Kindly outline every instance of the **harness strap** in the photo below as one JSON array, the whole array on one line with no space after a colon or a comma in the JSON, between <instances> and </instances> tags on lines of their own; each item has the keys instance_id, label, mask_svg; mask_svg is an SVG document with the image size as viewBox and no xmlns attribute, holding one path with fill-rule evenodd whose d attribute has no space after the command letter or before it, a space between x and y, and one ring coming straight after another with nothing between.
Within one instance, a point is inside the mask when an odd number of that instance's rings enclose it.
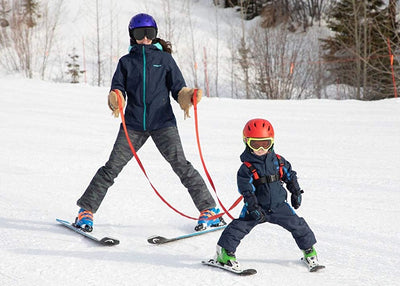
<instances>
[{"instance_id":1,"label":"harness strap","mask_svg":"<svg viewBox=\"0 0 400 286\"><path fill-rule=\"evenodd\" d=\"M283 169L284 163L280 155L276 154L279 164L279 174L269 175L262 176L260 177L256 169L251 163L247 162L248 161L243 162L249 169L253 175L254 180L253 183L255 187L265 183L271 183L277 181L279 181L283 176Z\"/></svg>"},{"instance_id":2,"label":"harness strap","mask_svg":"<svg viewBox=\"0 0 400 286\"><path fill-rule=\"evenodd\" d=\"M246 161L247 162L243 162L249 169L252 173L255 181L260 180L260 178L257 172L255 167L253 166L252 165L252 164Z\"/></svg>"},{"instance_id":3,"label":"harness strap","mask_svg":"<svg viewBox=\"0 0 400 286\"><path fill-rule=\"evenodd\" d=\"M276 154L277 160L278 158L279 166L279 173L281 179L283 176L283 169L284 163L280 155Z\"/></svg>"}]
</instances>

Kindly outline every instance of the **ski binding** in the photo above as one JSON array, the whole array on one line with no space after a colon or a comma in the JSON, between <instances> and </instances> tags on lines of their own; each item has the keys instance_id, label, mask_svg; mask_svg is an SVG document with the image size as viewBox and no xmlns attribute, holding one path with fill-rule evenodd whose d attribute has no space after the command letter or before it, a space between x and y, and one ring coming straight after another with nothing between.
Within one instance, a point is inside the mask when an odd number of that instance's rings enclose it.
<instances>
[{"instance_id":1,"label":"ski binding","mask_svg":"<svg viewBox=\"0 0 400 286\"><path fill-rule=\"evenodd\" d=\"M307 263L307 262L304 258L303 256L301 259L301 261L302 261L306 264L309 270L309 272L316 272L320 270L325 268L325 266L323 265L315 265L313 266Z\"/></svg>"},{"instance_id":2,"label":"ski binding","mask_svg":"<svg viewBox=\"0 0 400 286\"><path fill-rule=\"evenodd\" d=\"M224 265L217 261L213 259L209 259L209 260L200 262L204 265L207 265L212 267L216 267L230 272L238 275L245 276L253 275L257 273L257 270L255 269L240 269L238 270L233 268L226 265Z\"/></svg>"}]
</instances>

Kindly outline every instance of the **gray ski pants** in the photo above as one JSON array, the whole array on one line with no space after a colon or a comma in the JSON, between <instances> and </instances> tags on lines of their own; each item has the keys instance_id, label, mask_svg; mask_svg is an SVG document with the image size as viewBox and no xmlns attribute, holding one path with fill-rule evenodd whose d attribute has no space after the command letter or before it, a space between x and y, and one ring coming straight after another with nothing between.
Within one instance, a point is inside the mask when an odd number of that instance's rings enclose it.
<instances>
[{"instance_id":1,"label":"gray ski pants","mask_svg":"<svg viewBox=\"0 0 400 286\"><path fill-rule=\"evenodd\" d=\"M142 147L149 137L151 137L162 156L166 159L180 179L182 183L187 189L195 205L199 211L215 207L216 204L200 174L185 157L177 127L174 126L147 132L128 130L130 139L136 152ZM113 184L115 179L119 174L127 163L132 159L133 155L126 138L124 131L121 127L108 161L96 173L83 195L77 202L77 206L96 213L108 190Z\"/></svg>"}]
</instances>

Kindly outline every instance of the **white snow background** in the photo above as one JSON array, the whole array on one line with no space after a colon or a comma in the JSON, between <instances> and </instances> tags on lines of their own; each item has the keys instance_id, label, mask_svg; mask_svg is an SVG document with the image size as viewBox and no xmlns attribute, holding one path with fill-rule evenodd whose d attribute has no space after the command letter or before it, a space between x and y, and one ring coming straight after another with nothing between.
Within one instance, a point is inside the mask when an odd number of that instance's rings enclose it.
<instances>
[{"instance_id":1,"label":"white snow background","mask_svg":"<svg viewBox=\"0 0 400 286\"><path fill-rule=\"evenodd\" d=\"M305 190L302 206L295 212L306 219L318 239L316 246L320 261L327 269L317 273L309 273L300 260L301 254L289 232L273 224L264 224L257 227L243 240L236 253L243 267L258 269L256 276L243 277L201 265L200 261L213 256L221 231L161 246L148 245L147 238L157 234L168 237L190 233L196 223L173 212L155 194L133 158L125 168L109 191L94 220L94 235L115 237L121 240L120 246L102 247L56 223L55 218L73 220L77 213L76 200L81 196L97 169L107 161L121 121L112 117L106 103L106 97L109 88L46 82L5 75L0 78L0 285L291 285L398 285L400 258L399 206L400 164L400 99L394 99L370 102L323 100L281 101L203 98L198 107L200 140L205 161L222 202L228 208L237 198L236 173L241 164L239 157L244 148L241 137L244 124L251 118L262 117L270 120L275 129L275 151L289 160L298 174L300 186ZM197 217L198 213L184 187L149 139L138 153L151 180L158 190L174 207L191 216ZM172 102L186 155L207 182L198 154L193 117L185 120L177 103ZM237 217L241 209L240 205L231 212Z\"/></svg>"}]
</instances>

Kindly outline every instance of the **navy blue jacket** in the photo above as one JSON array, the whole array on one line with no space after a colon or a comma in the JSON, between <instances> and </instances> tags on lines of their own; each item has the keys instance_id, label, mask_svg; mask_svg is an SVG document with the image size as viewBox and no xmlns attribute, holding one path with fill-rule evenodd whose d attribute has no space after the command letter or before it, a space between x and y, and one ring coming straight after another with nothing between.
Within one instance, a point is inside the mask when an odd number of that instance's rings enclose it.
<instances>
[{"instance_id":1,"label":"navy blue jacket","mask_svg":"<svg viewBox=\"0 0 400 286\"><path fill-rule=\"evenodd\" d=\"M134 44L129 53L120 59L112 80L111 89L118 89L122 91L124 98L127 94L127 105L125 111L126 126L130 129L141 131L150 131L172 126L176 126L176 119L174 115L170 101L169 93L171 92L173 98L177 100L178 93L186 84L179 68L173 58L169 53L162 51L161 45L144 45Z\"/></svg>"},{"instance_id":2,"label":"navy blue jacket","mask_svg":"<svg viewBox=\"0 0 400 286\"><path fill-rule=\"evenodd\" d=\"M284 164L283 167L283 175L280 182L280 180L274 182L261 184L256 188L253 184L254 179L250 170L246 165L242 164L237 173L237 182L239 191L245 199L249 193L254 192L257 198L259 205L266 211L273 211L279 208L283 204L284 204L287 198L287 190L282 186L282 181L286 183L287 189L291 192L300 190L297 180L296 172L291 167L290 163L281 156L281 159ZM258 156L252 153L248 147L246 150L241 154L240 158L242 162L246 161L252 164L256 168L257 172L260 177L267 175L279 175L279 162L274 151L270 150L265 156Z\"/></svg>"}]
</instances>

